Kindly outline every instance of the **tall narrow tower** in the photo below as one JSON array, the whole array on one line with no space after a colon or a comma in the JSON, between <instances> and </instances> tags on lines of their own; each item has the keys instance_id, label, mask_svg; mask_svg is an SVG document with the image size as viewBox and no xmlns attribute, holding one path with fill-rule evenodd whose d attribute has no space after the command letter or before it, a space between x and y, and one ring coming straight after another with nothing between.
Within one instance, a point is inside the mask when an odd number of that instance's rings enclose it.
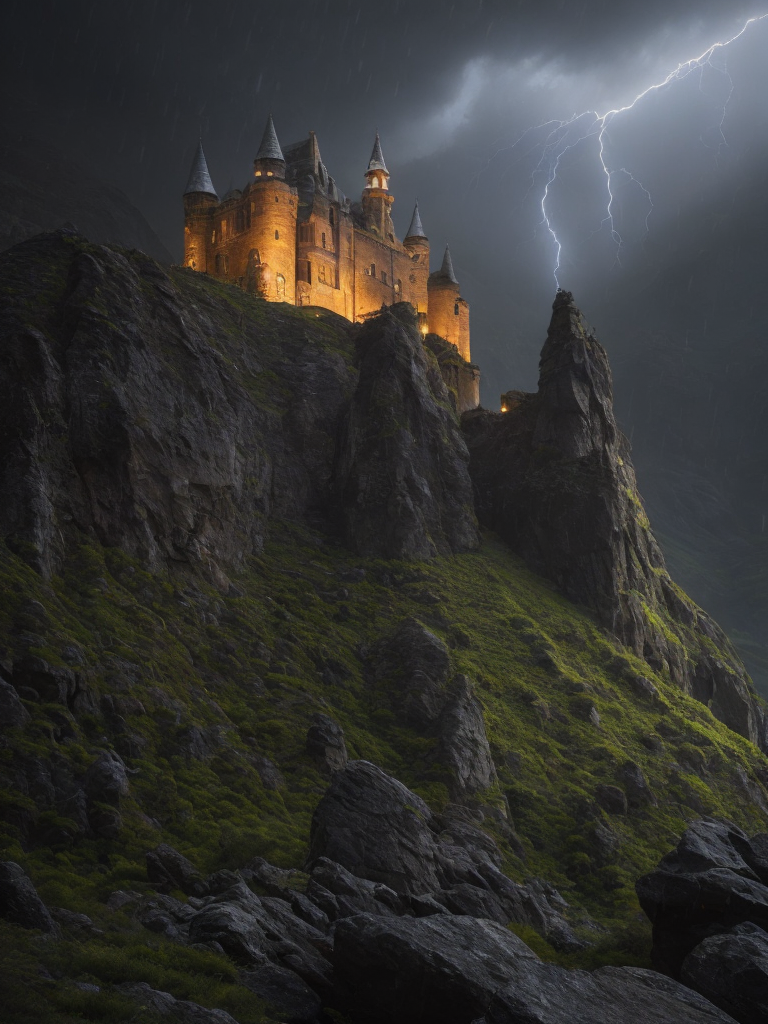
<instances>
[{"instance_id":1,"label":"tall narrow tower","mask_svg":"<svg viewBox=\"0 0 768 1024\"><path fill-rule=\"evenodd\" d=\"M286 162L270 115L267 121L259 149L254 160L254 178L249 191L250 211L249 260L260 268L259 277L263 296L273 301L295 302L297 199L295 191L285 180Z\"/></svg>"},{"instance_id":2,"label":"tall narrow tower","mask_svg":"<svg viewBox=\"0 0 768 1024\"><path fill-rule=\"evenodd\" d=\"M389 172L385 164L381 148L380 139L377 132L371 156L365 175L367 183L362 195L362 204L365 227L368 231L379 236L385 242L394 243L395 237L390 210L394 198L388 191Z\"/></svg>"},{"instance_id":3,"label":"tall narrow tower","mask_svg":"<svg viewBox=\"0 0 768 1024\"><path fill-rule=\"evenodd\" d=\"M208 245L211 228L213 209L217 206L219 201L210 176L201 141L200 140L191 168L189 177L183 198L185 219L184 246L184 265L201 272L206 272L208 268L207 263Z\"/></svg>"},{"instance_id":4,"label":"tall narrow tower","mask_svg":"<svg viewBox=\"0 0 768 1024\"><path fill-rule=\"evenodd\" d=\"M430 250L429 241L423 229L418 206L416 202L408 231L403 242L404 247L411 257L410 292L412 304L416 307L421 328L425 332L427 328L428 294L427 284L429 273L429 260Z\"/></svg>"},{"instance_id":5,"label":"tall narrow tower","mask_svg":"<svg viewBox=\"0 0 768 1024\"><path fill-rule=\"evenodd\" d=\"M441 269L428 276L428 313L429 331L438 335L457 347L460 355L468 362L470 361L469 328L469 305L461 296L458 282L455 275L449 248L446 246Z\"/></svg>"}]
</instances>

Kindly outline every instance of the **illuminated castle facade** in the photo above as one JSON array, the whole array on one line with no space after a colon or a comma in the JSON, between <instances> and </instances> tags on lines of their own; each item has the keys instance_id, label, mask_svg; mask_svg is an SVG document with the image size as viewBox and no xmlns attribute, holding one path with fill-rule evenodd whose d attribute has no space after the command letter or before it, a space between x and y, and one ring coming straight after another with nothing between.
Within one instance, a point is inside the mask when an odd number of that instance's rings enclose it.
<instances>
[{"instance_id":1,"label":"illuminated castle facade","mask_svg":"<svg viewBox=\"0 0 768 1024\"><path fill-rule=\"evenodd\" d=\"M461 296L447 246L439 271L429 272L430 247L416 205L407 235L402 242L396 237L391 217L393 199L378 134L365 175L366 181L360 203L352 203L340 192L321 159L316 135L282 150L270 116L254 164L254 179L242 190L232 189L220 201L214 189L201 145L197 149L184 197L185 223L184 265L233 283L270 301L324 307L356 322L388 305L406 300L416 309L422 335L436 335L455 346L463 362L470 363L469 305ZM468 394L461 405L473 401Z\"/></svg>"}]
</instances>

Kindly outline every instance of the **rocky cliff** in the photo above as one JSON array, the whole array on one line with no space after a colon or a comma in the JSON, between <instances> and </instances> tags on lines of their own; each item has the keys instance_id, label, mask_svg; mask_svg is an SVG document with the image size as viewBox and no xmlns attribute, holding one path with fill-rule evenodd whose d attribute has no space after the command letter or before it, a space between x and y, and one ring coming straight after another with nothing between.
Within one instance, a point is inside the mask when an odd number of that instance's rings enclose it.
<instances>
[{"instance_id":1,"label":"rocky cliff","mask_svg":"<svg viewBox=\"0 0 768 1024\"><path fill-rule=\"evenodd\" d=\"M695 815L727 817L753 836L768 813L767 762L747 736L760 713L720 632L673 587L642 515L627 454L611 416L608 364L568 299L557 302L538 396L521 396L514 415L475 414L460 425L439 359L420 341L411 311L400 305L359 327L323 311L268 304L201 276L59 231L0 254L0 474L0 782L0 930L4 1010L9 1020L164 1019L207 1024L403 1020L486 1021L729 1021L731 1017L677 982L650 971L650 926L642 923L635 887ZM703 703L687 675L707 654L719 695L731 686L752 711L729 729L721 702Z\"/></svg>"},{"instance_id":2,"label":"rocky cliff","mask_svg":"<svg viewBox=\"0 0 768 1024\"><path fill-rule=\"evenodd\" d=\"M712 709L717 717L764 749L768 746L768 726L763 708L740 661L719 627L672 582L653 534L638 491L627 440L617 428L613 413L611 375L606 353L587 326L570 293L559 291L540 363L539 391L535 394L509 393L506 414L465 413L464 424L472 457L471 468L480 522L499 533L534 569L551 579L568 597L593 609L605 627L647 662Z\"/></svg>"}]
</instances>

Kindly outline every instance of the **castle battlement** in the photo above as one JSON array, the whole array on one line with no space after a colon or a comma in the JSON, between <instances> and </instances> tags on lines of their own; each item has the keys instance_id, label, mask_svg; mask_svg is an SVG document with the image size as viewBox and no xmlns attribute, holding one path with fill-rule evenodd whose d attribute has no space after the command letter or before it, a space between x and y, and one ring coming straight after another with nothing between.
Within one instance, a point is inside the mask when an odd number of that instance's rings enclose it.
<instances>
[{"instance_id":1,"label":"castle battlement","mask_svg":"<svg viewBox=\"0 0 768 1024\"><path fill-rule=\"evenodd\" d=\"M407 236L398 241L391 218L393 199L378 133L365 175L366 183L360 202L351 202L339 189L322 161L315 134L282 150L270 116L254 164L254 178L243 190L233 189L220 200L214 188L202 148L198 146L184 195L186 266L230 282L270 301L325 307L355 322L393 303L408 301L416 310L422 335L436 334L455 346L463 361L470 363L469 306L461 295L447 246L439 271L429 274L430 247L416 204ZM460 401L463 409L478 405L476 368L474 389Z\"/></svg>"}]
</instances>

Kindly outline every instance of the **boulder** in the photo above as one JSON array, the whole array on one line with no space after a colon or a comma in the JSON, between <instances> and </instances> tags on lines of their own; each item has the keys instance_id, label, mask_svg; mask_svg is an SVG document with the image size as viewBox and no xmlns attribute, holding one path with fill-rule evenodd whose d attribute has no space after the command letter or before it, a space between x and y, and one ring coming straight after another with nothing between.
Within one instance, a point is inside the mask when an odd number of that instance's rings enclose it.
<instances>
[{"instance_id":1,"label":"boulder","mask_svg":"<svg viewBox=\"0 0 768 1024\"><path fill-rule=\"evenodd\" d=\"M742 924L731 928L728 932L707 938L691 951L682 963L681 981L706 997L742 1024L764 1024L768 1019L768 933L754 924Z\"/></svg>"},{"instance_id":2,"label":"boulder","mask_svg":"<svg viewBox=\"0 0 768 1024\"><path fill-rule=\"evenodd\" d=\"M265 1002L274 1017L289 1024L316 1024L322 1008L322 1002L318 995L300 978L292 971L269 962L265 962L256 967L241 971L238 981Z\"/></svg>"},{"instance_id":3,"label":"boulder","mask_svg":"<svg viewBox=\"0 0 768 1024\"><path fill-rule=\"evenodd\" d=\"M344 768L348 761L348 757L343 730L340 725L328 716L321 714L316 714L307 733L306 742L306 750L323 772L331 774Z\"/></svg>"},{"instance_id":4,"label":"boulder","mask_svg":"<svg viewBox=\"0 0 768 1024\"><path fill-rule=\"evenodd\" d=\"M226 1011L219 1009L209 1009L189 1001L175 999L171 994L154 989L145 982L130 982L117 985L116 989L136 1002L143 1011L165 1018L174 1024L237 1024L234 1018Z\"/></svg>"},{"instance_id":5,"label":"boulder","mask_svg":"<svg viewBox=\"0 0 768 1024\"><path fill-rule=\"evenodd\" d=\"M733 1019L700 995L680 984L652 971L633 968L602 968L592 973L580 970L571 971L548 963L520 961L511 965L506 984L492 997L484 1024L734 1024Z\"/></svg>"},{"instance_id":6,"label":"boulder","mask_svg":"<svg viewBox=\"0 0 768 1024\"><path fill-rule=\"evenodd\" d=\"M82 787L90 801L103 803L118 807L121 797L127 796L129 792L129 782L125 766L121 758L114 751L102 751L88 769L82 780Z\"/></svg>"},{"instance_id":7,"label":"boulder","mask_svg":"<svg viewBox=\"0 0 768 1024\"><path fill-rule=\"evenodd\" d=\"M14 862L0 862L0 916L25 928L37 929L45 933L57 933L57 928L47 908L39 896L32 882L22 868Z\"/></svg>"},{"instance_id":8,"label":"boulder","mask_svg":"<svg viewBox=\"0 0 768 1024\"><path fill-rule=\"evenodd\" d=\"M322 856L339 863L359 878L382 883L400 894L424 894L439 888L436 841L430 828L432 813L422 799L376 766L366 761L353 761L334 776L328 789L315 810L311 826L308 865L310 871Z\"/></svg>"},{"instance_id":9,"label":"boulder","mask_svg":"<svg viewBox=\"0 0 768 1024\"><path fill-rule=\"evenodd\" d=\"M535 964L538 958L520 939L496 922L471 918L439 915L417 918L385 918L365 914L342 920L336 925L333 963L338 997L343 1008L353 1019L363 1019L374 1024L423 1024L427 1021L443 1024L467 1024L485 1012L495 991L505 983L515 964Z\"/></svg>"},{"instance_id":10,"label":"boulder","mask_svg":"<svg viewBox=\"0 0 768 1024\"><path fill-rule=\"evenodd\" d=\"M486 732L481 705L474 694L469 679L464 675L457 675L451 686L451 695L443 708L437 725L438 743L438 761L450 771L450 788L454 797L468 796L489 788L498 781Z\"/></svg>"},{"instance_id":11,"label":"boulder","mask_svg":"<svg viewBox=\"0 0 768 1024\"><path fill-rule=\"evenodd\" d=\"M751 923L768 930L768 864L765 858L766 839L761 835L750 840L743 831L730 823L704 818L693 823L686 831L674 851L663 857L656 870L637 880L636 889L642 907L653 923L652 961L655 967L678 978L685 957L714 931L721 932L744 923Z\"/></svg>"},{"instance_id":12,"label":"boulder","mask_svg":"<svg viewBox=\"0 0 768 1024\"><path fill-rule=\"evenodd\" d=\"M158 891L166 893L174 889L178 889L190 896L204 896L207 892L207 887L202 877L189 860L168 844L161 844L146 854L147 874L149 881L157 887Z\"/></svg>"},{"instance_id":13,"label":"boulder","mask_svg":"<svg viewBox=\"0 0 768 1024\"><path fill-rule=\"evenodd\" d=\"M393 710L399 719L422 731L431 727L441 714L447 699L447 684L451 669L450 655L444 642L413 617L401 622L392 636L377 644L373 650L369 662L374 679L385 688Z\"/></svg>"}]
</instances>

